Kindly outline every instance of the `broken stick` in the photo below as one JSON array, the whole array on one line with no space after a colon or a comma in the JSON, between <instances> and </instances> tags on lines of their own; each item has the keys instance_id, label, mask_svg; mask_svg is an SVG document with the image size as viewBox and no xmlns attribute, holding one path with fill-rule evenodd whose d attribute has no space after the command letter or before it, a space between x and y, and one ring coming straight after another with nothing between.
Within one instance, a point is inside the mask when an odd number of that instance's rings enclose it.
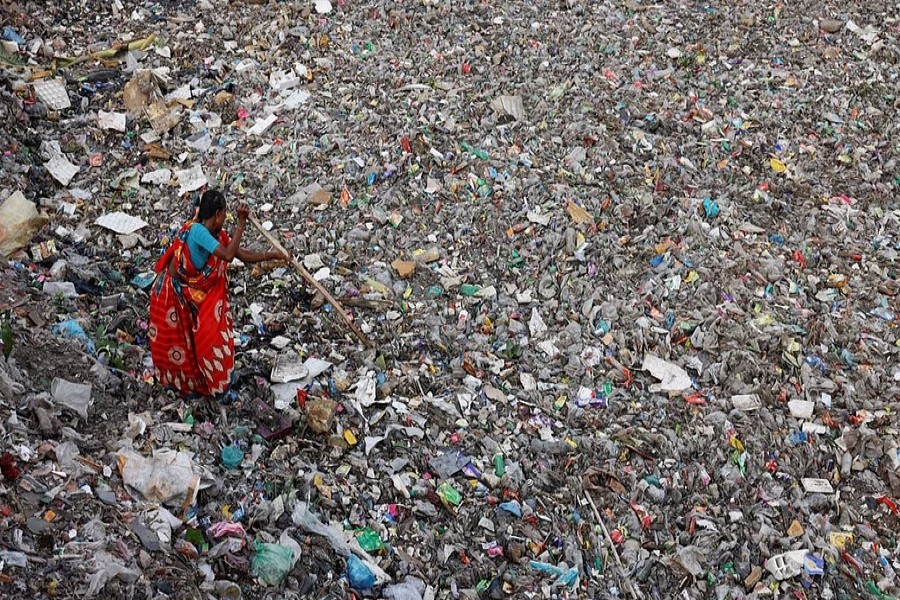
<instances>
[{"instance_id":1,"label":"broken stick","mask_svg":"<svg viewBox=\"0 0 900 600\"><path fill-rule=\"evenodd\" d=\"M249 221L271 245L286 256L290 256L290 262L306 281L316 290L323 295L330 305L331 304L349 328L359 339L367 347L373 347L372 343L352 320L350 316L339 302L317 281L312 276L299 261L278 242L276 238L262 227L255 217L251 216Z\"/></svg>"},{"instance_id":2,"label":"broken stick","mask_svg":"<svg viewBox=\"0 0 900 600\"><path fill-rule=\"evenodd\" d=\"M613 555L620 571L620 575L627 593L633 598L639 597L635 590L633 585L627 573L613 541L591 495L587 490L583 490L584 494L590 505L597 521L602 529L610 551Z\"/></svg>"}]
</instances>

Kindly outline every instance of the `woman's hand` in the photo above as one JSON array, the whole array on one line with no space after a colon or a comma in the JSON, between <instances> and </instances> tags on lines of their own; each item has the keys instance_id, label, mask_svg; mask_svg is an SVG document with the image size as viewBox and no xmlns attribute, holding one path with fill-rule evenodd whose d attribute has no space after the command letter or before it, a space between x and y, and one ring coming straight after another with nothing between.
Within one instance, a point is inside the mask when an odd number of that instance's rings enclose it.
<instances>
[{"instance_id":1,"label":"woman's hand","mask_svg":"<svg viewBox=\"0 0 900 600\"><path fill-rule=\"evenodd\" d=\"M291 261L291 257L285 252L278 250L273 249L267 252L267 258L266 260L286 262L286 263Z\"/></svg>"},{"instance_id":2,"label":"woman's hand","mask_svg":"<svg viewBox=\"0 0 900 600\"><path fill-rule=\"evenodd\" d=\"M239 205L237 212L238 223L245 223L250 213L250 208L245 202Z\"/></svg>"}]
</instances>

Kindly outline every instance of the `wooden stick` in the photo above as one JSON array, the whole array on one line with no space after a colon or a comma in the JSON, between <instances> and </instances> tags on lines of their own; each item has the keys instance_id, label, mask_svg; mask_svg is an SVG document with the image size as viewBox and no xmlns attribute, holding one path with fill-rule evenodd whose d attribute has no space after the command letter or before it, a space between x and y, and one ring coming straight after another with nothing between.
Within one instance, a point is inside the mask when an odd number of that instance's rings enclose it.
<instances>
[{"instance_id":1,"label":"wooden stick","mask_svg":"<svg viewBox=\"0 0 900 600\"><path fill-rule=\"evenodd\" d=\"M601 527L607 542L609 549L613 555L621 573L619 573L627 593L634 598L640 597L635 591L631 581L626 572L623 564L600 513L591 495L587 490L582 490L591 507L597 521Z\"/></svg>"},{"instance_id":2,"label":"wooden stick","mask_svg":"<svg viewBox=\"0 0 900 600\"><path fill-rule=\"evenodd\" d=\"M340 303L317 281L313 277L298 260L279 243L272 234L265 230L255 217L250 216L249 221L272 246L287 256L290 256L291 263L294 267L309 284L320 293L331 304L341 317L348 327L359 339L367 347L373 347L372 343L358 327L353 322L349 315Z\"/></svg>"}]
</instances>

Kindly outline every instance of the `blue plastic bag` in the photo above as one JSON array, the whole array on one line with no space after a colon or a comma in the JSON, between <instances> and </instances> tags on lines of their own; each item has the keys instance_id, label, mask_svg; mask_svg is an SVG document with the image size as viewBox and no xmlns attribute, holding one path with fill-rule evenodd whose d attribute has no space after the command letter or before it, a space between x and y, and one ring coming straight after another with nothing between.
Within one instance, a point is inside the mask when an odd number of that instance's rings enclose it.
<instances>
[{"instance_id":1,"label":"blue plastic bag","mask_svg":"<svg viewBox=\"0 0 900 600\"><path fill-rule=\"evenodd\" d=\"M74 320L66 320L52 327L51 331L56 335L61 335L65 337L78 340L83 342L89 354L94 355L96 352L94 344L87 335L84 330L78 322Z\"/></svg>"},{"instance_id":2,"label":"blue plastic bag","mask_svg":"<svg viewBox=\"0 0 900 600\"><path fill-rule=\"evenodd\" d=\"M364 562L354 555L351 554L348 560L347 567L347 574L350 585L353 589L360 590L367 590L373 588L376 582L376 578L374 574Z\"/></svg>"},{"instance_id":3,"label":"blue plastic bag","mask_svg":"<svg viewBox=\"0 0 900 600\"><path fill-rule=\"evenodd\" d=\"M20 46L24 46L26 42L11 26L6 26L3 30L3 39L16 43Z\"/></svg>"},{"instance_id":4,"label":"blue plastic bag","mask_svg":"<svg viewBox=\"0 0 900 600\"><path fill-rule=\"evenodd\" d=\"M705 214L708 219L711 219L719 215L720 211L720 206L709 198L705 198L702 202L702 206Z\"/></svg>"}]
</instances>

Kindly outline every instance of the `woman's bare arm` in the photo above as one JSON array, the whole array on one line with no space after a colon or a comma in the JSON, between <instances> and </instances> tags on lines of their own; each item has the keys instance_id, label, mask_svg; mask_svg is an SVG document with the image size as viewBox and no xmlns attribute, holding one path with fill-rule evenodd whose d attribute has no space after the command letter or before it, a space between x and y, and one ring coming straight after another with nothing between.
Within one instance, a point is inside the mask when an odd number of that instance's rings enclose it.
<instances>
[{"instance_id":1,"label":"woman's bare arm","mask_svg":"<svg viewBox=\"0 0 900 600\"><path fill-rule=\"evenodd\" d=\"M213 253L217 258L230 263L240 250L240 241L245 227L246 221L249 215L249 208L245 203L238 207L237 216L237 223L234 234L228 246L224 247L220 244Z\"/></svg>"},{"instance_id":2,"label":"woman's bare arm","mask_svg":"<svg viewBox=\"0 0 900 600\"><path fill-rule=\"evenodd\" d=\"M273 260L286 260L286 257L278 251L260 252L256 252L243 248L239 248L236 253L236 257L243 262L249 264L263 262Z\"/></svg>"}]
</instances>

